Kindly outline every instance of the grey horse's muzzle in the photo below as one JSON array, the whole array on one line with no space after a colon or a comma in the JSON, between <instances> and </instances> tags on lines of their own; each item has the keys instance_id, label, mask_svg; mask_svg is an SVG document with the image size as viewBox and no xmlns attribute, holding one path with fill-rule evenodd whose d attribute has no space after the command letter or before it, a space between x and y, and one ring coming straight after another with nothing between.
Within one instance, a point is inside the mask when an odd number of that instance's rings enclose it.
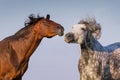
<instances>
[{"instance_id":1,"label":"grey horse's muzzle","mask_svg":"<svg viewBox=\"0 0 120 80\"><path fill-rule=\"evenodd\" d=\"M73 43L75 41L74 36L75 35L71 32L70 32L66 34L64 38L65 42L69 43Z\"/></svg>"}]
</instances>

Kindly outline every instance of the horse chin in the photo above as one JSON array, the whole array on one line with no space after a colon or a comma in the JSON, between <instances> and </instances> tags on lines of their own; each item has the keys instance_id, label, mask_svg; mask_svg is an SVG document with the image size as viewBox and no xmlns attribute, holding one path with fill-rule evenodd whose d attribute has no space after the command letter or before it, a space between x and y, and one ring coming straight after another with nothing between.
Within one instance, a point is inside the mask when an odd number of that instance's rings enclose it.
<instances>
[{"instance_id":1,"label":"horse chin","mask_svg":"<svg viewBox=\"0 0 120 80\"><path fill-rule=\"evenodd\" d=\"M64 41L67 43L76 43L74 40L70 40L65 38Z\"/></svg>"},{"instance_id":2,"label":"horse chin","mask_svg":"<svg viewBox=\"0 0 120 80\"><path fill-rule=\"evenodd\" d=\"M83 43L78 41L79 40L75 40L73 39L74 40L65 39L63 40L68 43L80 44Z\"/></svg>"},{"instance_id":3,"label":"horse chin","mask_svg":"<svg viewBox=\"0 0 120 80\"><path fill-rule=\"evenodd\" d=\"M62 31L61 33L50 35L52 36L47 36L47 38L51 38L57 35L59 36L63 36L64 34Z\"/></svg>"},{"instance_id":4,"label":"horse chin","mask_svg":"<svg viewBox=\"0 0 120 80\"><path fill-rule=\"evenodd\" d=\"M50 37L46 37L48 38L52 38L54 36L48 36Z\"/></svg>"}]
</instances>

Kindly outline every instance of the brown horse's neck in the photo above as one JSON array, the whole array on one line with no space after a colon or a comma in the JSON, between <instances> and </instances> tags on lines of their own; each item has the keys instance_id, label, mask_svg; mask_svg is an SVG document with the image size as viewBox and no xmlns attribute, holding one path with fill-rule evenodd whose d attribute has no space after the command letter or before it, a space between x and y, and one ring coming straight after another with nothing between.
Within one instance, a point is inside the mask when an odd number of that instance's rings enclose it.
<instances>
[{"instance_id":1,"label":"brown horse's neck","mask_svg":"<svg viewBox=\"0 0 120 80\"><path fill-rule=\"evenodd\" d=\"M37 29L37 32L35 28L36 28L36 26L32 26L25 29L22 29L15 34L14 37L16 37L16 39L17 40L13 41L12 46L13 50L16 52L19 57L17 58L19 58L19 62L24 61L22 60L28 61L30 57L33 53L41 41L43 37L41 36L40 35L40 31L39 33Z\"/></svg>"}]
</instances>

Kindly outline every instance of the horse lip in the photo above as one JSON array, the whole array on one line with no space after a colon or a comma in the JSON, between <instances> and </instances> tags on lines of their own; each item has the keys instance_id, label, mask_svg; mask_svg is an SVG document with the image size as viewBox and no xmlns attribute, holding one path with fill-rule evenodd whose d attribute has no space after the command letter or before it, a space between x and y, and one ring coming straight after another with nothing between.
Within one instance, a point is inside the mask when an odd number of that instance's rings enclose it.
<instances>
[{"instance_id":1,"label":"horse lip","mask_svg":"<svg viewBox=\"0 0 120 80\"><path fill-rule=\"evenodd\" d=\"M72 43L72 41L70 40L64 39L64 41L68 43Z\"/></svg>"},{"instance_id":2,"label":"horse lip","mask_svg":"<svg viewBox=\"0 0 120 80\"><path fill-rule=\"evenodd\" d=\"M65 38L64 37L64 41L67 43L70 43L70 41Z\"/></svg>"}]
</instances>

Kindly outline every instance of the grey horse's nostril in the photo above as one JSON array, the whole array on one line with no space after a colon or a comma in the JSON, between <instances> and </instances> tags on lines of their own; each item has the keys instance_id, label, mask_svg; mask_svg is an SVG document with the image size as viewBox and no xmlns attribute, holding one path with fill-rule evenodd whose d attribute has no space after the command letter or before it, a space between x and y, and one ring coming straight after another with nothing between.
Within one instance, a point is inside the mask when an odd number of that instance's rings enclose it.
<instances>
[{"instance_id":1,"label":"grey horse's nostril","mask_svg":"<svg viewBox=\"0 0 120 80\"><path fill-rule=\"evenodd\" d=\"M66 34L65 36L69 39L75 38L74 37L74 35L72 34Z\"/></svg>"}]
</instances>

